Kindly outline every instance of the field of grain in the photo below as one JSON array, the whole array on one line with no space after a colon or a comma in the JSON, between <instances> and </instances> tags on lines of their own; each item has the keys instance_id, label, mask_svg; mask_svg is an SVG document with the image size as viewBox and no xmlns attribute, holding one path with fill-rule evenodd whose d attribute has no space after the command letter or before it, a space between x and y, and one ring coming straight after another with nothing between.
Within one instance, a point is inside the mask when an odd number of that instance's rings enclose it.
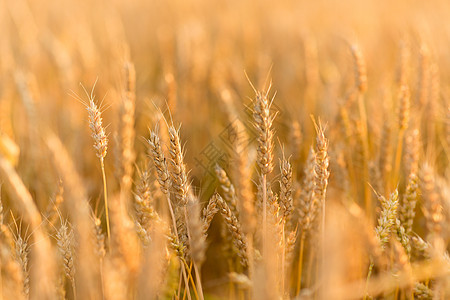
<instances>
[{"instance_id":1,"label":"field of grain","mask_svg":"<svg viewBox=\"0 0 450 300\"><path fill-rule=\"evenodd\" d=\"M267 300L278 299L450 299L450 85L450 5L449 1L303 0L258 1L240 0L0 0L0 299L193 299Z\"/></svg>"}]
</instances>

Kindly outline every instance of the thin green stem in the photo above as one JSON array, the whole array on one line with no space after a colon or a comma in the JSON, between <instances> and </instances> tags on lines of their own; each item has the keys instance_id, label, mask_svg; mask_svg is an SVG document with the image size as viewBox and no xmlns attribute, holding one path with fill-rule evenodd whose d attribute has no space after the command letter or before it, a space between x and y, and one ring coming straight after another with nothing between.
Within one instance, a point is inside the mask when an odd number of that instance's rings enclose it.
<instances>
[{"instance_id":1,"label":"thin green stem","mask_svg":"<svg viewBox=\"0 0 450 300\"><path fill-rule=\"evenodd\" d=\"M231 300L235 300L235 291L234 284L232 280L229 280L229 299ZM229 258L226 260L228 261L228 265L230 273L233 272L234 272L233 263L231 259Z\"/></svg>"},{"instance_id":2,"label":"thin green stem","mask_svg":"<svg viewBox=\"0 0 450 300\"><path fill-rule=\"evenodd\" d=\"M171 215L172 223L174 230L175 235L177 243L179 243L178 231L177 230L176 221L171 203L170 198L170 193L167 193L166 196L170 214ZM185 263L181 265L182 274L185 282L185 286L187 290L188 296L189 300L190 299L190 295L189 284L186 273L185 265L186 265L183 258L179 258Z\"/></svg>"},{"instance_id":3,"label":"thin green stem","mask_svg":"<svg viewBox=\"0 0 450 300\"><path fill-rule=\"evenodd\" d=\"M180 269L179 283L178 286L177 299L180 299L181 292L181 288L184 277L182 271L181 267ZM183 268L185 267L183 266L182 266ZM184 296L183 297L184 299Z\"/></svg>"},{"instance_id":4,"label":"thin green stem","mask_svg":"<svg viewBox=\"0 0 450 300\"><path fill-rule=\"evenodd\" d=\"M366 282L364 294L364 300L366 300L368 295L367 296L368 290L368 286L369 282L372 272L374 265L375 264L371 261L370 263L367 277Z\"/></svg>"},{"instance_id":5,"label":"thin green stem","mask_svg":"<svg viewBox=\"0 0 450 300\"><path fill-rule=\"evenodd\" d=\"M298 295L301 289L301 283L302 275L303 263L304 247L305 235L303 231L302 233L300 243L299 255L298 266L297 286L296 291L296 295Z\"/></svg>"},{"instance_id":6,"label":"thin green stem","mask_svg":"<svg viewBox=\"0 0 450 300\"><path fill-rule=\"evenodd\" d=\"M286 256L286 249L285 244L286 246L285 229L285 220L283 220L282 231L282 243L283 247L282 248L281 267L281 295L283 295L284 297L285 291L285 282L286 268L285 264Z\"/></svg>"},{"instance_id":7,"label":"thin green stem","mask_svg":"<svg viewBox=\"0 0 450 300\"><path fill-rule=\"evenodd\" d=\"M312 282L313 269L315 262L316 251L310 251L308 260L309 262L307 271L306 276L306 286L310 287L312 285L311 280Z\"/></svg>"},{"instance_id":8,"label":"thin green stem","mask_svg":"<svg viewBox=\"0 0 450 300\"><path fill-rule=\"evenodd\" d=\"M192 268L192 261L190 266L188 266L186 260L183 258L182 260L186 268L189 272L188 273L188 277L192 285L195 297L197 298L195 299L199 299L199 298L195 283L191 274ZM189 295L188 297L190 298L189 292L188 294Z\"/></svg>"},{"instance_id":9,"label":"thin green stem","mask_svg":"<svg viewBox=\"0 0 450 300\"><path fill-rule=\"evenodd\" d=\"M267 248L267 190L266 183L267 179L265 173L262 178L263 192L263 257L266 255L267 251L266 246Z\"/></svg>"},{"instance_id":10,"label":"thin green stem","mask_svg":"<svg viewBox=\"0 0 450 300\"><path fill-rule=\"evenodd\" d=\"M73 291L73 295L74 299L75 300L77 299L77 295L76 291L75 280L73 279L71 279L71 283Z\"/></svg>"},{"instance_id":11,"label":"thin green stem","mask_svg":"<svg viewBox=\"0 0 450 300\"><path fill-rule=\"evenodd\" d=\"M203 300L204 300L203 294L201 281L199 271L199 269L195 261L191 261L191 266L193 265L195 271L196 277L196 281L200 298L198 299ZM187 207L185 205L184 207L184 213L186 224L188 223ZM191 243L193 242L191 239L190 231L189 230L189 226L187 226L187 229L188 237ZM193 286L195 287L194 283Z\"/></svg>"},{"instance_id":12,"label":"thin green stem","mask_svg":"<svg viewBox=\"0 0 450 300\"><path fill-rule=\"evenodd\" d=\"M204 297L202 287L201 281L200 270L195 262L193 264L195 273L196 275L196 280L198 288L198 289L200 300L204 300Z\"/></svg>"},{"instance_id":13,"label":"thin green stem","mask_svg":"<svg viewBox=\"0 0 450 300\"><path fill-rule=\"evenodd\" d=\"M107 193L107 187L105 170L104 163L104 159L102 156L100 159L103 180L104 198L105 213L106 221L107 232L108 242L108 246L109 250L111 250L110 245L111 247L111 236L110 232L109 215L109 211Z\"/></svg>"}]
</instances>

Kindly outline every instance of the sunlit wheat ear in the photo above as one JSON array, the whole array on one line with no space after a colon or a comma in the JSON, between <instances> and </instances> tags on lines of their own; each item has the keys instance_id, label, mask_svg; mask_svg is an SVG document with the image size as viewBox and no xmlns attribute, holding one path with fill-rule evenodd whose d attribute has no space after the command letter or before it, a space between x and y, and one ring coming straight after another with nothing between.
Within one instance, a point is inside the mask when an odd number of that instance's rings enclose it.
<instances>
[{"instance_id":1,"label":"sunlit wheat ear","mask_svg":"<svg viewBox=\"0 0 450 300\"><path fill-rule=\"evenodd\" d=\"M119 151L119 172L122 188L123 189L128 190L131 186L131 182L133 174L133 164L136 156L134 148L135 132L135 109L136 105L135 84L135 72L134 65L127 61L124 65L124 85L122 93L122 100L119 109L119 126L118 135L119 141L118 145Z\"/></svg>"},{"instance_id":2,"label":"sunlit wheat ear","mask_svg":"<svg viewBox=\"0 0 450 300\"><path fill-rule=\"evenodd\" d=\"M136 216L135 223L137 232L139 237L145 246L149 245L151 240L151 236L150 236L155 229L155 227L159 227L159 231L165 229L166 225L160 217L154 206L154 200L152 197L150 187L151 183L151 178L149 170L145 170L140 172L139 180L137 184L135 193L134 198L134 204Z\"/></svg>"},{"instance_id":3,"label":"sunlit wheat ear","mask_svg":"<svg viewBox=\"0 0 450 300\"><path fill-rule=\"evenodd\" d=\"M378 198L381 203L382 208L380 216L378 220L378 224L375 230L379 241L382 248L384 249L389 240L390 235L394 228L397 213L398 201L398 192L396 189L387 200L383 195L376 194Z\"/></svg>"},{"instance_id":4,"label":"sunlit wheat ear","mask_svg":"<svg viewBox=\"0 0 450 300\"><path fill-rule=\"evenodd\" d=\"M415 173L411 173L408 178L406 189L401 203L400 212L400 219L404 228L405 228L406 234L411 235L412 231L413 224L414 218L416 214L415 210L417 201L419 196L419 181L417 176Z\"/></svg>"},{"instance_id":5,"label":"sunlit wheat ear","mask_svg":"<svg viewBox=\"0 0 450 300\"><path fill-rule=\"evenodd\" d=\"M183 157L179 137L179 133L175 130L173 126L169 126L170 147L169 145L170 162L173 170L169 170L168 165L161 144L160 137L156 129L150 131L150 138L147 140L149 148L149 153L154 163L157 172L158 180L161 190L166 196L167 203L172 222L172 232L169 236L170 245L182 262L182 275L186 284L187 278L185 266L183 263L186 254L187 238L187 232L185 216L181 207L185 203L188 190L187 176L183 161ZM176 200L173 206L171 196Z\"/></svg>"},{"instance_id":6,"label":"sunlit wheat ear","mask_svg":"<svg viewBox=\"0 0 450 300\"><path fill-rule=\"evenodd\" d=\"M387 119L385 119L382 127L382 131L381 135L378 161L379 165L379 169L383 180L384 180L384 186L386 186L390 174L392 170L392 155L393 157L392 150L393 146L392 145L392 127L391 122Z\"/></svg>"},{"instance_id":7,"label":"sunlit wheat ear","mask_svg":"<svg viewBox=\"0 0 450 300\"><path fill-rule=\"evenodd\" d=\"M158 132L155 130L150 130L150 136L147 141L149 149L149 154L153 161L156 169L159 184L161 189L163 193L167 195L169 193L170 183L170 175L168 169L167 163L165 158L161 144L160 138Z\"/></svg>"},{"instance_id":8,"label":"sunlit wheat ear","mask_svg":"<svg viewBox=\"0 0 450 300\"><path fill-rule=\"evenodd\" d=\"M293 161L297 161L299 158L301 154L301 149L303 138L302 129L300 123L297 121L293 121L290 125L289 140L291 141L289 144L291 154L293 158Z\"/></svg>"},{"instance_id":9,"label":"sunlit wheat ear","mask_svg":"<svg viewBox=\"0 0 450 300\"><path fill-rule=\"evenodd\" d=\"M97 81L96 81L92 89L90 95L85 88L81 85L85 92L88 99L88 103L86 103L78 96L74 92L72 96L85 105L88 112L89 118L89 125L94 142L94 147L96 150L97 157L100 159L100 163L102 171L103 186L105 209L106 223L108 239L108 243L110 243L111 237L110 230L109 209L108 204L106 176L104 162L105 157L107 153L108 140L102 122L101 110L95 102L94 91Z\"/></svg>"},{"instance_id":10,"label":"sunlit wheat ear","mask_svg":"<svg viewBox=\"0 0 450 300\"><path fill-rule=\"evenodd\" d=\"M424 163L421 168L419 173L421 194L423 199L423 211L426 221L426 226L428 230L428 234L427 239L438 251L442 251L444 246L442 236L444 220L442 201L438 186L437 185L434 171L429 163Z\"/></svg>"},{"instance_id":11,"label":"sunlit wheat ear","mask_svg":"<svg viewBox=\"0 0 450 300\"><path fill-rule=\"evenodd\" d=\"M203 233L206 235L209 228L214 217L219 210L217 206L217 196L215 193L210 199L206 208L203 209Z\"/></svg>"},{"instance_id":12,"label":"sunlit wheat ear","mask_svg":"<svg viewBox=\"0 0 450 300\"><path fill-rule=\"evenodd\" d=\"M315 184L315 166L316 154L313 148L311 147L307 158L304 177L303 184L300 196L300 204L298 209L299 219L299 223L301 231L303 235L307 235L310 231L314 223L318 213L318 205L317 201L314 196Z\"/></svg>"},{"instance_id":13,"label":"sunlit wheat ear","mask_svg":"<svg viewBox=\"0 0 450 300\"><path fill-rule=\"evenodd\" d=\"M328 140L325 136L325 130L321 124L319 119L319 124L315 124L317 134L316 141L316 151L314 172L315 174L315 182L314 197L316 198L318 206L318 210L321 216L321 228L322 238L324 237L325 221L325 203L328 184L328 179L330 175L329 167L328 144Z\"/></svg>"},{"instance_id":14,"label":"sunlit wheat ear","mask_svg":"<svg viewBox=\"0 0 450 300\"><path fill-rule=\"evenodd\" d=\"M434 299L433 291L423 283L416 283L414 287L414 292L415 298L420 299Z\"/></svg>"},{"instance_id":15,"label":"sunlit wheat ear","mask_svg":"<svg viewBox=\"0 0 450 300\"><path fill-rule=\"evenodd\" d=\"M411 251L410 238L410 237L407 233L405 228L402 223L398 217L396 217L394 227L397 240L401 245L402 246L405 253L408 257L409 259Z\"/></svg>"},{"instance_id":16,"label":"sunlit wheat ear","mask_svg":"<svg viewBox=\"0 0 450 300\"><path fill-rule=\"evenodd\" d=\"M185 206L187 202L187 195L189 190L186 169L184 161L181 143L180 141L179 130L176 130L174 126L170 126L169 129L170 145L169 149L170 157L171 168L170 172L171 183L171 187L173 191L173 195L176 201L176 205Z\"/></svg>"},{"instance_id":17,"label":"sunlit wheat ear","mask_svg":"<svg viewBox=\"0 0 450 300\"><path fill-rule=\"evenodd\" d=\"M418 129L410 128L405 134L405 149L404 158L405 172L409 177L412 174L418 174L418 167L420 151L420 134Z\"/></svg>"},{"instance_id":18,"label":"sunlit wheat ear","mask_svg":"<svg viewBox=\"0 0 450 300\"><path fill-rule=\"evenodd\" d=\"M94 226L95 248L95 252L99 259L102 261L106 254L106 252L105 235L104 234L101 227L101 220L93 214Z\"/></svg>"},{"instance_id":19,"label":"sunlit wheat ear","mask_svg":"<svg viewBox=\"0 0 450 300\"><path fill-rule=\"evenodd\" d=\"M149 170L142 170L139 175L139 179L137 183L134 198L134 205L136 216L136 221L142 226L147 229L149 228L149 223L152 217L153 208L151 206L154 200L151 193L151 178Z\"/></svg>"},{"instance_id":20,"label":"sunlit wheat ear","mask_svg":"<svg viewBox=\"0 0 450 300\"><path fill-rule=\"evenodd\" d=\"M238 220L239 218L239 212L237 206L237 201L236 192L234 186L231 182L227 174L224 169L223 169L217 164L216 163L214 170L220 184L220 189L222 192L224 200L226 201L232 212L236 217Z\"/></svg>"},{"instance_id":21,"label":"sunlit wheat ear","mask_svg":"<svg viewBox=\"0 0 450 300\"><path fill-rule=\"evenodd\" d=\"M430 259L432 255L432 245L428 242L425 241L420 237L416 235L411 237L411 251L412 249L411 256L411 260L417 260L415 261L426 259Z\"/></svg>"},{"instance_id":22,"label":"sunlit wheat ear","mask_svg":"<svg viewBox=\"0 0 450 300\"><path fill-rule=\"evenodd\" d=\"M286 224L292 213L293 209L293 198L292 194L293 190L292 184L293 184L292 174L293 172L291 164L289 160L285 158L284 154L283 152L283 157L280 161L281 180L280 181L280 213Z\"/></svg>"},{"instance_id":23,"label":"sunlit wheat ear","mask_svg":"<svg viewBox=\"0 0 450 300\"><path fill-rule=\"evenodd\" d=\"M206 257L206 237L204 233L203 224L201 217L201 212L200 205L198 201L198 198L190 193L188 197L187 209L188 213L187 224L189 232L190 238L190 255L194 262L200 267L203 263Z\"/></svg>"},{"instance_id":24,"label":"sunlit wheat ear","mask_svg":"<svg viewBox=\"0 0 450 300\"><path fill-rule=\"evenodd\" d=\"M261 182L262 192L260 202L262 205L262 229L263 251L263 256L267 251L267 210L268 198L266 192L267 175L271 173L273 169L273 156L274 146L273 137L274 135L272 127L273 122L276 115L273 115L270 110L273 99L268 99L268 94L270 90L270 86L265 93L257 90L252 86L256 94L256 97L254 101L253 112L253 121L257 134L258 145L257 152L257 161L261 174Z\"/></svg>"},{"instance_id":25,"label":"sunlit wheat ear","mask_svg":"<svg viewBox=\"0 0 450 300\"><path fill-rule=\"evenodd\" d=\"M30 273L29 266L30 246L27 239L22 238L18 229L17 232L14 236L14 257L19 264L21 268L23 280L23 292L27 297L30 292Z\"/></svg>"},{"instance_id":26,"label":"sunlit wheat ear","mask_svg":"<svg viewBox=\"0 0 450 300\"><path fill-rule=\"evenodd\" d=\"M173 195L174 201L174 215L179 238L181 243L188 246L188 237L186 225L186 206L188 199L189 186L187 180L186 168L183 159L183 154L179 134L179 130L176 130L173 126L169 126L169 130L170 144L169 148L171 168L169 170L171 187L170 185L170 194Z\"/></svg>"},{"instance_id":27,"label":"sunlit wheat ear","mask_svg":"<svg viewBox=\"0 0 450 300\"><path fill-rule=\"evenodd\" d=\"M74 243L75 243L74 233L70 224L67 220L62 222L56 233L56 235L58 250L62 258L63 262L64 272L66 276L70 280L74 292L76 295L75 282L75 266L74 262L75 258L75 247Z\"/></svg>"},{"instance_id":28,"label":"sunlit wheat ear","mask_svg":"<svg viewBox=\"0 0 450 300\"><path fill-rule=\"evenodd\" d=\"M235 186L238 199L239 199L238 204L241 209L242 213L240 217L245 234L252 234L255 228L256 222L254 202L254 197L251 184L251 165L252 163L249 158L249 150L246 144L249 138L244 125L239 119L235 119L231 128L231 134L235 135L236 139L233 143L233 156L236 162L233 173Z\"/></svg>"},{"instance_id":29,"label":"sunlit wheat ear","mask_svg":"<svg viewBox=\"0 0 450 300\"><path fill-rule=\"evenodd\" d=\"M240 257L240 261L241 265L245 267L248 263L247 252L247 244L246 239L241 229L241 225L236 218L232 213L230 209L224 200L221 196L217 194L217 205L221 214L224 219L226 225L232 236L234 246L235 246L238 251L238 256Z\"/></svg>"},{"instance_id":30,"label":"sunlit wheat ear","mask_svg":"<svg viewBox=\"0 0 450 300\"><path fill-rule=\"evenodd\" d=\"M257 90L256 94L256 98L254 101L253 113L254 125L258 134L258 155L257 162L263 176L272 172L273 168L273 150L274 146L273 141L273 132L272 125L276 115L271 113L271 106L273 99L272 100L268 98L269 89L266 94Z\"/></svg>"},{"instance_id":31,"label":"sunlit wheat ear","mask_svg":"<svg viewBox=\"0 0 450 300\"><path fill-rule=\"evenodd\" d=\"M364 93L367 89L367 75L366 64L362 53L358 45L354 43L350 48L353 59L354 69L355 87L360 91L358 92Z\"/></svg>"},{"instance_id":32,"label":"sunlit wheat ear","mask_svg":"<svg viewBox=\"0 0 450 300\"><path fill-rule=\"evenodd\" d=\"M9 294L20 299L24 299L23 292L23 286L24 288L23 279L22 268L20 264L17 260L11 258L15 256L14 245L14 240L13 235L8 227L2 224L1 229L0 238L0 260L2 261L2 265L1 269L2 273L2 296L7 299Z\"/></svg>"},{"instance_id":33,"label":"sunlit wheat ear","mask_svg":"<svg viewBox=\"0 0 450 300\"><path fill-rule=\"evenodd\" d=\"M108 139L103 124L101 103L98 105L95 100L94 91L97 82L96 80L90 94L86 90L83 85L80 84L84 91L88 99L87 101L84 100L74 92L70 95L79 101L79 102L83 104L88 112L89 121L89 125L91 132L92 137L94 141L94 149L95 147L97 157L103 160L107 154L108 144Z\"/></svg>"},{"instance_id":34,"label":"sunlit wheat ear","mask_svg":"<svg viewBox=\"0 0 450 300\"><path fill-rule=\"evenodd\" d=\"M76 93L72 92L72 97L73 97L83 104L88 112L89 122L89 126L91 130L91 134L94 141L94 149L95 147L97 158L104 159L107 153L108 141L103 124L101 105L99 107L95 101L94 90L97 82L95 82L90 95L86 90L83 85L81 85L86 94L87 98L88 98L87 102L85 101L79 96Z\"/></svg>"}]
</instances>

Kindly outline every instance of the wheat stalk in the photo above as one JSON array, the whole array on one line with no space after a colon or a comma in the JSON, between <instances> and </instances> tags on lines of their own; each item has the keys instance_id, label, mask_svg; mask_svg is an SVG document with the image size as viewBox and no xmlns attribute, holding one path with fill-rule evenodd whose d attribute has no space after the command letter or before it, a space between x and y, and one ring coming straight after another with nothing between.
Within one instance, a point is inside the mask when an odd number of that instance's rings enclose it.
<instances>
[{"instance_id":1,"label":"wheat stalk","mask_svg":"<svg viewBox=\"0 0 450 300\"><path fill-rule=\"evenodd\" d=\"M258 135L257 163L260 169L262 178L261 187L262 185L262 203L263 209L262 214L263 223L262 227L263 237L263 256L267 249L267 196L266 191L267 179L267 175L273 171L273 134L272 125L275 115L271 114L270 110L273 99L269 101L268 94L270 90L270 85L266 93L261 92L254 89L256 94L256 98L254 101L253 115L254 125L257 131Z\"/></svg>"},{"instance_id":2,"label":"wheat stalk","mask_svg":"<svg viewBox=\"0 0 450 300\"><path fill-rule=\"evenodd\" d=\"M94 141L94 149L96 150L96 154L100 161L101 166L103 183L104 201L105 211L108 242L109 244L111 239L108 202L106 176L105 171L104 160L106 156L108 147L108 140L103 124L101 108L101 103L99 108L95 102L94 90L97 83L95 82L90 94L86 90L82 85L88 99L87 103L74 93L73 96L85 105L89 118L89 126L91 130L91 134Z\"/></svg>"}]
</instances>

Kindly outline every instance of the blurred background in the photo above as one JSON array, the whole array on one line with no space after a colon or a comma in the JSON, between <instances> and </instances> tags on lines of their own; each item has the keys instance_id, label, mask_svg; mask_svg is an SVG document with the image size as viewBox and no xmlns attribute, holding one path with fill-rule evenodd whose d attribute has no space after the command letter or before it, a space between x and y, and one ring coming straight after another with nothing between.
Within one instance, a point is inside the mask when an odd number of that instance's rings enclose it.
<instances>
[{"instance_id":1,"label":"blurred background","mask_svg":"<svg viewBox=\"0 0 450 300\"><path fill-rule=\"evenodd\" d=\"M405 76L411 91L412 106L421 111L426 109L436 131L423 132L424 145L441 144L435 139L447 124L450 28L450 1L329 0L301 1L170 0L128 1L0 0L0 133L3 138L0 150L11 158L40 208L45 208L57 185L40 133L48 131L56 132L68 148L85 183L94 206L101 192L100 167L93 151L85 106L69 94L75 93L87 100L80 83L90 92L97 79L95 90L96 100L103 100L104 118L110 140L110 149L106 158L107 176L114 179L115 166L114 149L119 105L123 86L123 65L130 60L136 68L136 164L141 167L147 162L144 138L148 137L148 129L161 124L161 112L176 124L182 124L181 135L185 147L186 161L196 191L204 204L218 185L210 172L213 165L230 152L226 140L227 128L236 119L243 121L252 137L248 106L255 95L250 82L258 89L267 89L271 81L270 97L275 96L273 109L279 112L275 121L277 154L285 143L286 153L293 156L295 175L300 180L308 151L316 136L310 115L321 119L326 126L330 141L331 173L329 194L331 198L346 189L342 175L350 161L354 161L356 171L358 158L342 137L353 139L357 134L357 114L349 110L347 127L343 126L342 108L352 101L352 90L356 83L354 49L359 49L367 69L367 90L365 97L369 131L369 159L374 162L378 160L382 139L383 125L396 124L398 109L396 88L399 80L399 70L406 67ZM431 152L443 162L435 167L442 173L448 162L440 150ZM345 191L357 200L362 191L359 184ZM213 276L205 282L205 289L212 289L216 283ZM118 191L118 181L109 180L108 190ZM213 266L206 264L204 272L214 274ZM255 141L249 140L249 148L254 149ZM427 95L425 100L421 98L423 89Z\"/></svg>"}]
</instances>

